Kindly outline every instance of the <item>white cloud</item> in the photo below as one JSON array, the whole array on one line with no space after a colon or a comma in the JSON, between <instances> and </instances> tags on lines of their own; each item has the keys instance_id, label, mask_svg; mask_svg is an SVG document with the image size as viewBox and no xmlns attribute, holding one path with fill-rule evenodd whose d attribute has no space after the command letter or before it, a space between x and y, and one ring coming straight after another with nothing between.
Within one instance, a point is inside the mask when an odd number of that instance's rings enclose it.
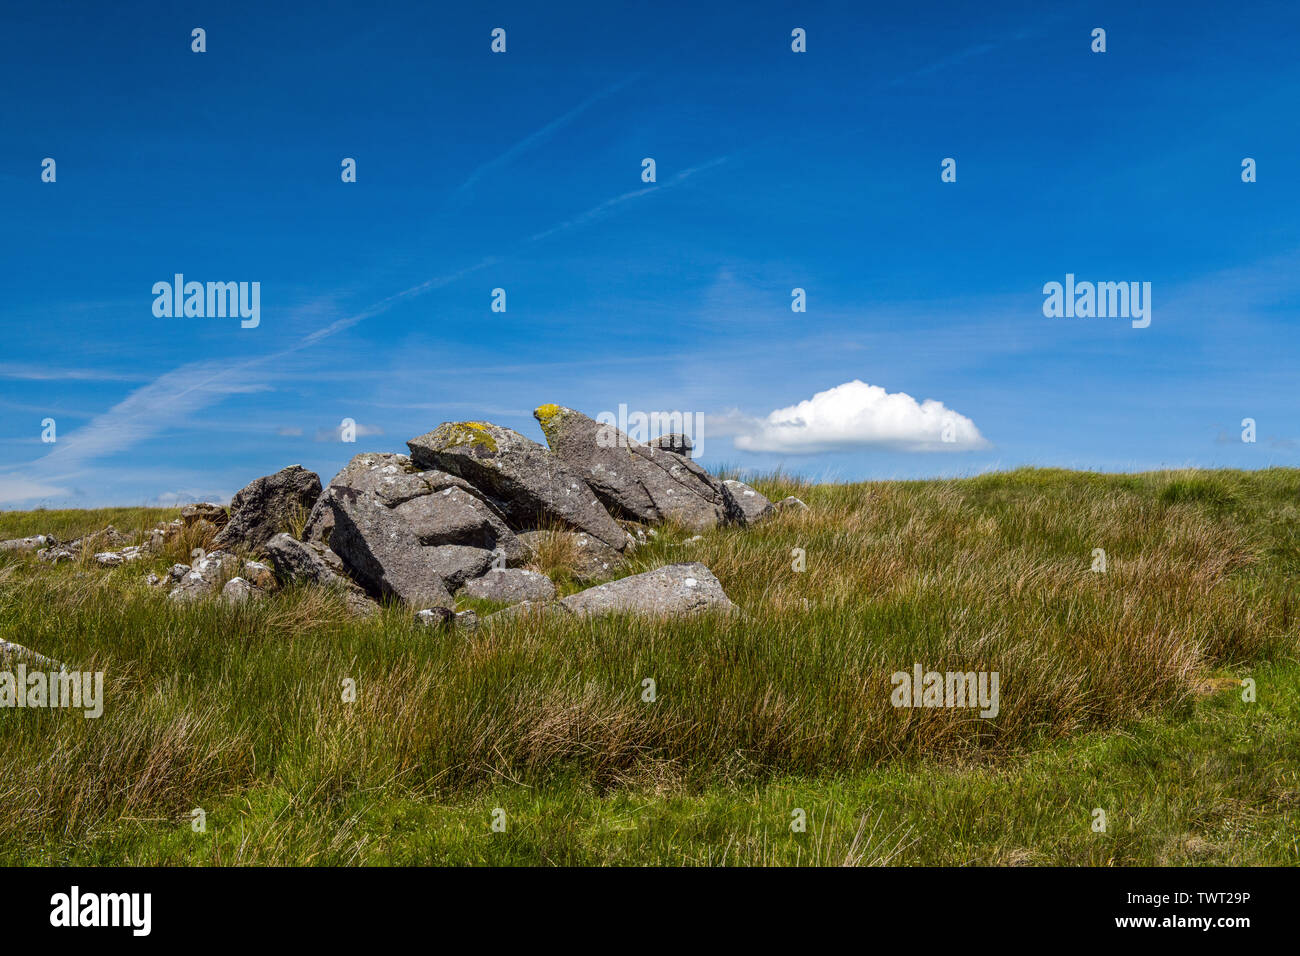
<instances>
[{"instance_id":1,"label":"white cloud","mask_svg":"<svg viewBox=\"0 0 1300 956\"><path fill-rule=\"evenodd\" d=\"M734 440L736 448L747 451L794 453L814 453L868 446L879 446L908 451L953 451L989 447L972 420L931 399L919 403L906 393L887 393L884 388L855 380L821 392L793 406L781 408L738 428Z\"/></svg>"}]
</instances>

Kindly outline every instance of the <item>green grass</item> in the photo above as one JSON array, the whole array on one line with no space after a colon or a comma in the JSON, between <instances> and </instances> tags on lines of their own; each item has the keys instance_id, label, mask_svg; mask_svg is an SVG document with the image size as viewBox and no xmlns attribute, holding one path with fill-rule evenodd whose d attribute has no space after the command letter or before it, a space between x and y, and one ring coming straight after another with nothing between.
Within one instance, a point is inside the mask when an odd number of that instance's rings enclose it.
<instances>
[{"instance_id":1,"label":"green grass","mask_svg":"<svg viewBox=\"0 0 1300 956\"><path fill-rule=\"evenodd\" d=\"M43 534L53 535L61 541L67 541L101 530L110 524L123 534L138 534L179 516L180 509L131 507L90 510L41 510L0 512L0 540Z\"/></svg>"},{"instance_id":2,"label":"green grass","mask_svg":"<svg viewBox=\"0 0 1300 956\"><path fill-rule=\"evenodd\" d=\"M64 711L0 711L0 748L11 757L0 785L0 863L902 863L1296 863L1300 797L1300 670L1294 621L1300 553L1300 471L1104 475L1033 469L956 481L809 485L777 475L755 483L770 498L795 493L812 507L749 530L717 529L694 543L670 528L636 554L628 573L672 561L702 560L745 613L736 619L527 621L456 635L418 629L400 606L371 621L348 621L329 594L290 588L257 605L173 607L139 579L169 560L109 570L0 555L0 637L106 676L106 715L95 721ZM934 670L999 670L1002 711L991 721L965 711L893 709L888 675L918 662ZM102 513L0 513L0 538L53 530L40 515L89 531L113 520ZM1236 689L1201 698L1193 688L1208 675L1257 680L1259 701L1245 704ZM1089 572L1094 548L1106 549L1107 573ZM807 811L807 833L789 831L793 809ZM1107 811L1107 833L1090 831L1092 809ZM207 811L207 833L189 828L193 807ZM340 701L342 679L357 681L357 702ZM806 551L807 572L791 571L791 549ZM655 679L657 700L641 700L643 679ZM505 810L505 833L489 828L496 807ZM173 514L141 515L140 528Z\"/></svg>"}]
</instances>

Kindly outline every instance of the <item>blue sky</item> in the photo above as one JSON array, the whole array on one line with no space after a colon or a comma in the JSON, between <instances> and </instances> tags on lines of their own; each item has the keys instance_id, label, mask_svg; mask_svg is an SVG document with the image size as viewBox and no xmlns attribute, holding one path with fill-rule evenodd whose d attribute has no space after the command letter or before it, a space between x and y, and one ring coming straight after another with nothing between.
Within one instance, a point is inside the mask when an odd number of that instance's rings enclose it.
<instances>
[{"instance_id":1,"label":"blue sky","mask_svg":"<svg viewBox=\"0 0 1300 956\"><path fill-rule=\"evenodd\" d=\"M362 4L325 1L289 14L267 3L37 4L8 8L0 35L0 251L5 333L0 358L0 506L133 504L226 497L256 476L299 462L329 478L354 452L394 450L445 420L488 419L542 439L530 410L551 401L588 411L675 410L704 415L703 462L837 479L967 474L1028 464L1118 470L1167 467L1300 465L1295 311L1300 303L1300 67L1294 53L1300 7L1259 1L1199 12L1183 3L746 4L723 11L696 4ZM853 408L854 390L822 400L847 417L828 442L773 442L761 419L854 380L937 403L976 430L979 440L938 447L906 432L921 421L917 407ZM1082 280L1151 282L1151 326L1135 330L1125 318L1045 318L1043 286L1070 273ZM193 281L260 281L261 322L251 330L230 318L154 317L152 286L178 273ZM337 440L342 418L360 425L355 445ZM340 181L342 158L357 159L357 183ZM206 29L207 53L190 52L192 28ZM1257 160L1258 182L1241 182L1242 158ZM957 182L940 182L940 162L957 159ZM508 31L504 55L489 50L494 27ZM793 28L807 30L807 53L791 52ZM1107 52L1090 51L1093 27L1106 29ZM1245 417L1257 420L1257 442L1239 441ZM790 311L794 287L806 289L807 312ZM492 289L506 289L507 312L491 311ZM642 182L642 158L655 158L657 182ZM43 158L56 159L57 181L41 182ZM56 420L57 442L41 441L44 418Z\"/></svg>"}]
</instances>

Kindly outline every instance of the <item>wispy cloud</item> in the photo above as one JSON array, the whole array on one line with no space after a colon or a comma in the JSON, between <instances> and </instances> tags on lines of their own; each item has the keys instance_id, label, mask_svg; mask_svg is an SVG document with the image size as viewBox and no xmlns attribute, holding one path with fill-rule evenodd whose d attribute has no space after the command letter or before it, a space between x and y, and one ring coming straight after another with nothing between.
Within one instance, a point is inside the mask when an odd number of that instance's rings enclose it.
<instances>
[{"instance_id":1,"label":"wispy cloud","mask_svg":"<svg viewBox=\"0 0 1300 956\"><path fill-rule=\"evenodd\" d=\"M267 390L265 365L274 368L282 358L313 346L401 303L445 286L500 261L499 256L487 256L456 272L438 275L385 298L358 312L336 319L276 353L236 363L204 362L188 363L131 392L125 399L66 436L61 436L54 450L32 464L0 474L0 502L11 503L52 497L62 491L57 485L81 473L89 462L113 454L117 454L170 428L186 423L194 414L229 395ZM524 241L528 243L596 221L636 197L677 185L693 175L727 161L723 156L680 172L667 181L604 202Z\"/></svg>"},{"instance_id":2,"label":"wispy cloud","mask_svg":"<svg viewBox=\"0 0 1300 956\"><path fill-rule=\"evenodd\" d=\"M680 172L664 182L629 191L600 203L593 207L554 226L529 237L529 242L536 242L604 218L631 201L660 190L678 185L694 175L727 162L730 157L723 156L713 159Z\"/></svg>"},{"instance_id":3,"label":"wispy cloud","mask_svg":"<svg viewBox=\"0 0 1300 956\"><path fill-rule=\"evenodd\" d=\"M37 365L33 364L0 363L0 380L29 381L91 381L114 382L135 382L144 381L148 378L139 374L125 374L104 370Z\"/></svg>"},{"instance_id":4,"label":"wispy cloud","mask_svg":"<svg viewBox=\"0 0 1300 956\"><path fill-rule=\"evenodd\" d=\"M631 83L640 78L640 74L634 74L594 94L570 110L518 142L502 153L474 169L464 182L453 192L453 201L463 201L482 178L508 166L529 151L543 144L559 131L567 126L593 106L620 91Z\"/></svg>"}]
</instances>

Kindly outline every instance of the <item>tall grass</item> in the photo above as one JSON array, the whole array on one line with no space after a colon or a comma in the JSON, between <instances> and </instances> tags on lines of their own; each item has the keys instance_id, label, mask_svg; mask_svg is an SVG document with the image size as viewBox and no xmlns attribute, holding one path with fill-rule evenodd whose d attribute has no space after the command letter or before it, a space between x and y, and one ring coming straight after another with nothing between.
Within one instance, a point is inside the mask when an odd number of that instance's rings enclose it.
<instances>
[{"instance_id":1,"label":"tall grass","mask_svg":"<svg viewBox=\"0 0 1300 956\"><path fill-rule=\"evenodd\" d=\"M683 620L525 618L472 633L425 630L400 606L366 621L349 620L333 596L313 589L285 588L258 604L177 606L140 578L169 559L117 568L45 565L26 555L0 555L0 636L78 668L106 672L106 713L95 721L67 711L0 710L0 746L8 757L0 786L0 860L18 861L37 847L72 845L124 820L187 820L190 809L273 785L323 812L363 793L376 800L440 800L471 796L493 786L566 786L597 794L626 791L685 792L754 785L783 776L831 777L924 759L976 765L1150 713L1187 708L1196 679L1209 670L1295 657L1296 572L1300 567L1300 471L1171 473L1119 476L1029 470L956 481L810 485L779 476L754 482L770 498L795 492L811 506L749 529L717 529L695 541L669 528L635 553L627 573L687 559L708 564L744 614ZM889 675L917 663L934 670L997 670L1001 676L1001 713L984 721L972 711L892 708ZM44 531L30 512L0 514L0 538ZM1090 572L1093 549L1106 549L1108 572ZM806 552L807 571L791 570L796 547ZM343 680L356 682L356 702L342 701ZM656 700L642 700L644 679L655 680ZM887 860L893 837L869 855ZM104 514L81 519L102 527Z\"/></svg>"}]
</instances>

